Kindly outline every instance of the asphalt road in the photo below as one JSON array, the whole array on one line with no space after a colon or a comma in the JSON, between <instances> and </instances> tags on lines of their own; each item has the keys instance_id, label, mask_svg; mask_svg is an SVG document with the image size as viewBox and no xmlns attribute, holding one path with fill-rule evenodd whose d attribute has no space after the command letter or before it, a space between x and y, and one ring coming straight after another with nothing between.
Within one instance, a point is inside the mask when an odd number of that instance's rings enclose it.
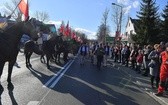
<instances>
[{"instance_id":1,"label":"asphalt road","mask_svg":"<svg viewBox=\"0 0 168 105\"><path fill-rule=\"evenodd\" d=\"M30 69L26 69L23 54L20 54L18 58L18 67L14 67L13 72L12 78L12 82L14 86L14 89L8 89L6 80L7 76L7 65L5 65L4 71L1 79L2 85L4 89L3 93L1 95L1 104L4 105L85 105L143 105L159 105L159 103L149 96L144 92L140 90L137 84L135 83L134 76L130 75L127 71L110 66L104 67L99 71L96 67L90 64L88 59L84 66L80 66L78 59L71 60L65 64L64 63L57 65L52 62L52 69L50 70L47 69L45 64L41 63L38 56L34 55L31 60L33 67Z\"/></svg>"}]
</instances>

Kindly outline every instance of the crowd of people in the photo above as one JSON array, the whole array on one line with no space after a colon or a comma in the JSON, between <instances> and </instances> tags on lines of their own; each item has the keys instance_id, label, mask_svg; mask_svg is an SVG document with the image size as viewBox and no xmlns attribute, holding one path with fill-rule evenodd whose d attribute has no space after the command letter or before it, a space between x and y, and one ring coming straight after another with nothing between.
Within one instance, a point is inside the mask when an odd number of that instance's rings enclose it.
<instances>
[{"instance_id":1,"label":"crowd of people","mask_svg":"<svg viewBox=\"0 0 168 105\"><path fill-rule=\"evenodd\" d=\"M168 85L167 87L168 69L168 43L165 43L161 42L160 44L148 45L141 46L137 44L125 45L122 44L118 45L113 45L108 43L104 44L102 43L98 44L98 42L95 42L90 45L86 43L83 43L80 48L79 51L81 59L80 64L83 65L88 54L92 62L95 66L96 64L99 70L101 67L101 63L103 66L107 66L107 60L112 58L115 63L120 63L124 66L129 67L135 71L136 71L137 74L141 74L144 76L150 76L151 82L151 88L154 89L158 89L158 92L154 95L158 96L162 96L164 91L167 90ZM154 79L156 83L154 85Z\"/></svg>"}]
</instances>

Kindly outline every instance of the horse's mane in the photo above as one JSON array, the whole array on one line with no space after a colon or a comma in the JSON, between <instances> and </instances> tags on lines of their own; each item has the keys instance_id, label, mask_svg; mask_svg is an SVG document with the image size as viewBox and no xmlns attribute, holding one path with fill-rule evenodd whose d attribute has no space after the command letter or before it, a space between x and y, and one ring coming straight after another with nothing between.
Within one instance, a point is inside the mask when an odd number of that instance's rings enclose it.
<instances>
[{"instance_id":1,"label":"horse's mane","mask_svg":"<svg viewBox=\"0 0 168 105\"><path fill-rule=\"evenodd\" d=\"M58 41L59 38L63 39L62 38L61 36L53 36L48 40L51 41Z\"/></svg>"},{"instance_id":2,"label":"horse's mane","mask_svg":"<svg viewBox=\"0 0 168 105\"><path fill-rule=\"evenodd\" d=\"M11 26L5 27L7 28L3 30L4 32L8 31L12 29L13 31L13 27L20 26L22 26L23 22L16 22L16 23L9 25Z\"/></svg>"}]
</instances>

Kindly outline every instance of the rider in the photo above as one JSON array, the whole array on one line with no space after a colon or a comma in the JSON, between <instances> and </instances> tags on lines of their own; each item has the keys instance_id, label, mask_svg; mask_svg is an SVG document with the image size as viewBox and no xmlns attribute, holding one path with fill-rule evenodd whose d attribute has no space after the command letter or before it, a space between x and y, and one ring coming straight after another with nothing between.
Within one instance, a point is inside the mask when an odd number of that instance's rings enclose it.
<instances>
[{"instance_id":1,"label":"rider","mask_svg":"<svg viewBox=\"0 0 168 105\"><path fill-rule=\"evenodd\" d=\"M105 51L103 47L103 44L101 42L99 49L98 47L96 51L97 61L97 66L100 71L101 64L103 60L103 57L105 53Z\"/></svg>"},{"instance_id":2,"label":"rider","mask_svg":"<svg viewBox=\"0 0 168 105\"><path fill-rule=\"evenodd\" d=\"M93 64L97 65L96 64L97 60L96 54L96 51L99 47L99 45L97 41L96 43L94 43L93 49L92 53L93 51L94 57Z\"/></svg>"},{"instance_id":3,"label":"rider","mask_svg":"<svg viewBox=\"0 0 168 105\"><path fill-rule=\"evenodd\" d=\"M80 60L80 64L83 65L84 64L85 58L89 51L88 46L85 44L87 43L83 43L81 46L79 52L80 50L80 56L81 54L80 58L81 56Z\"/></svg>"},{"instance_id":4,"label":"rider","mask_svg":"<svg viewBox=\"0 0 168 105\"><path fill-rule=\"evenodd\" d=\"M43 39L42 38L42 32L39 32L38 35L39 39L38 37L37 43L39 47L40 50L42 50Z\"/></svg>"}]
</instances>

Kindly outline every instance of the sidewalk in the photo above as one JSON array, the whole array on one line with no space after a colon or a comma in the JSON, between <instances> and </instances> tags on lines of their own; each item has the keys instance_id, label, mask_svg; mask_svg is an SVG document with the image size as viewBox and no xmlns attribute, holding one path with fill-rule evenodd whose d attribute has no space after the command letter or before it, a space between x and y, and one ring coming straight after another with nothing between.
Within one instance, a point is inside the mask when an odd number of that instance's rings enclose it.
<instances>
[{"instance_id":1,"label":"sidewalk","mask_svg":"<svg viewBox=\"0 0 168 105\"><path fill-rule=\"evenodd\" d=\"M120 65L120 63L115 63L114 62L110 60L110 62L111 62L113 63L113 67L118 69L119 70L123 70L121 71L126 72L132 76L132 80L133 80L132 82L137 85L138 85L139 88L144 92L153 98L162 105L168 105L168 93L167 95L166 91L163 97L159 97L155 96L155 93L157 93L157 89L151 89L150 76L146 77L145 77L140 74L138 74L133 70L131 68ZM155 84L155 81L154 82Z\"/></svg>"}]
</instances>

